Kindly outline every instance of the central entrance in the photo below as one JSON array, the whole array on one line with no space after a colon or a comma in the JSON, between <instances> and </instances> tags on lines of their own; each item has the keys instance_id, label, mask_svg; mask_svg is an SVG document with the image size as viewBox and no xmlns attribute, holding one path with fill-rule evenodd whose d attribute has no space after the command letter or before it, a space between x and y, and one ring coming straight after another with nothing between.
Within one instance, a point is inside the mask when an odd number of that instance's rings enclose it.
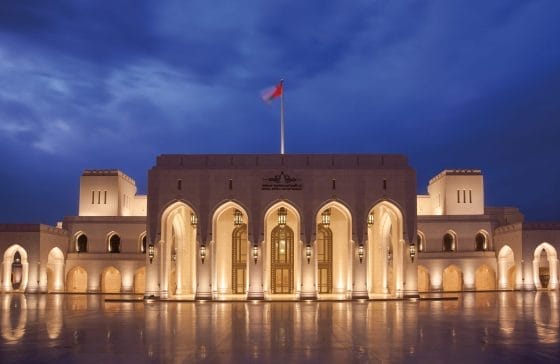
<instances>
[{"instance_id":1,"label":"central entrance","mask_svg":"<svg viewBox=\"0 0 560 364\"><path fill-rule=\"evenodd\" d=\"M321 223L318 226L317 255L318 283L318 289L320 294L325 294L332 293L333 285L333 237L332 232L330 228L324 227Z\"/></svg>"},{"instance_id":2,"label":"central entrance","mask_svg":"<svg viewBox=\"0 0 560 364\"><path fill-rule=\"evenodd\" d=\"M235 228L232 234L232 290L234 294L241 294L245 293L247 258L247 225L243 224L242 226Z\"/></svg>"},{"instance_id":3,"label":"central entrance","mask_svg":"<svg viewBox=\"0 0 560 364\"><path fill-rule=\"evenodd\" d=\"M294 234L292 229L287 226L277 226L272 230L271 239L272 246L271 267L271 291L275 294L290 294L294 292Z\"/></svg>"}]
</instances>

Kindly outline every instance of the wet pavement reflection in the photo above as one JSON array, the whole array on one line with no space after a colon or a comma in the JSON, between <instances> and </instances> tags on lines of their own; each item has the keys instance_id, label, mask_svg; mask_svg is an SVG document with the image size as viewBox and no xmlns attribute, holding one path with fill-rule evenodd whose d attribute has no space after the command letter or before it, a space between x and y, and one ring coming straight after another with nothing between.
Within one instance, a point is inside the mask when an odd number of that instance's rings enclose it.
<instances>
[{"instance_id":1,"label":"wet pavement reflection","mask_svg":"<svg viewBox=\"0 0 560 364\"><path fill-rule=\"evenodd\" d=\"M145 304L141 302L106 302L106 298L119 298L117 296L56 294L0 294L0 363L25 362L159 362L174 363L197 362L397 362L551 362L560 357L559 312L558 292L489 292L459 294L459 300L347 302L159 302Z\"/></svg>"}]
</instances>

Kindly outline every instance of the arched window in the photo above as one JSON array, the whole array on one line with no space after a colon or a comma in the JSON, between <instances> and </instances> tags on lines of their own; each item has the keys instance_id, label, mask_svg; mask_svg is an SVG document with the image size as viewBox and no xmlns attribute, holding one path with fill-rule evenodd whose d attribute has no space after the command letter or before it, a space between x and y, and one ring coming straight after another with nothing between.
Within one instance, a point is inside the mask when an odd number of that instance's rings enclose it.
<instances>
[{"instance_id":1,"label":"arched window","mask_svg":"<svg viewBox=\"0 0 560 364\"><path fill-rule=\"evenodd\" d=\"M449 232L444 235L443 240L443 251L446 252L454 252L456 249L456 245L455 236Z\"/></svg>"},{"instance_id":2,"label":"arched window","mask_svg":"<svg viewBox=\"0 0 560 364\"><path fill-rule=\"evenodd\" d=\"M486 251L487 249L487 240L485 234L484 234L481 232L480 232L476 234L475 239L475 250L478 251Z\"/></svg>"},{"instance_id":3,"label":"arched window","mask_svg":"<svg viewBox=\"0 0 560 364\"><path fill-rule=\"evenodd\" d=\"M144 253L145 255L146 251L147 237L148 236L144 235L141 240L141 244L140 249L141 247L141 253Z\"/></svg>"},{"instance_id":4,"label":"arched window","mask_svg":"<svg viewBox=\"0 0 560 364\"><path fill-rule=\"evenodd\" d=\"M80 234L76 240L76 250L78 253L83 252L87 252L87 241L88 243L87 236L84 234Z\"/></svg>"},{"instance_id":5,"label":"arched window","mask_svg":"<svg viewBox=\"0 0 560 364\"><path fill-rule=\"evenodd\" d=\"M115 234L114 234L110 237L109 242L109 252L112 253L120 253L120 239L119 235Z\"/></svg>"},{"instance_id":6,"label":"arched window","mask_svg":"<svg viewBox=\"0 0 560 364\"><path fill-rule=\"evenodd\" d=\"M418 252L424 252L425 246L424 242L424 238L421 232L418 232L417 235L417 241L416 243Z\"/></svg>"}]
</instances>

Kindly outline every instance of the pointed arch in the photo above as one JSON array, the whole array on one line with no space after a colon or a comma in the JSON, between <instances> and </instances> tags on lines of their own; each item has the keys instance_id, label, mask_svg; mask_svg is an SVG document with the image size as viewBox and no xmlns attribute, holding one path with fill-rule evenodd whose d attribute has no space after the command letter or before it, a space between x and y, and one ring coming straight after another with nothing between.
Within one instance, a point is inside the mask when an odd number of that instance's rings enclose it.
<instances>
[{"instance_id":1,"label":"pointed arch","mask_svg":"<svg viewBox=\"0 0 560 364\"><path fill-rule=\"evenodd\" d=\"M229 294L245 294L248 289L248 255L250 243L248 239L248 214L246 209L242 205L235 201L226 201L221 204L215 209L212 219L212 232L213 240L211 246L213 256L212 265L212 286L214 289L213 296L222 297ZM235 214L237 210L241 214L237 217L241 220L235 222Z\"/></svg>"},{"instance_id":2,"label":"pointed arch","mask_svg":"<svg viewBox=\"0 0 560 364\"><path fill-rule=\"evenodd\" d=\"M74 251L78 253L84 253L88 251L88 239L86 233L80 230L74 234L73 240L74 244Z\"/></svg>"},{"instance_id":3,"label":"pointed arch","mask_svg":"<svg viewBox=\"0 0 560 364\"><path fill-rule=\"evenodd\" d=\"M134 274L134 293L137 294L144 294L145 292L146 271L146 267L141 267L136 270Z\"/></svg>"},{"instance_id":4,"label":"pointed arch","mask_svg":"<svg viewBox=\"0 0 560 364\"><path fill-rule=\"evenodd\" d=\"M264 252L264 289L265 297L270 298L280 298L281 294L288 295L294 298L299 296L302 279L301 274L302 245L299 239L300 233L301 219L299 211L293 204L288 201L278 201L270 206L265 214L264 221L265 241L263 246ZM281 264L275 261L273 266L273 249L277 248L280 249L280 241L284 234L285 239L290 239L293 243L293 250L288 253L293 254L290 261L283 261ZM278 213L281 208L285 209L286 215L285 232L280 232L280 229ZM281 277L281 281L276 281L277 277ZM285 244L289 244L289 240L285 240ZM282 256L281 258L286 258L289 256ZM277 258L276 252L274 258Z\"/></svg>"},{"instance_id":5,"label":"pointed arch","mask_svg":"<svg viewBox=\"0 0 560 364\"><path fill-rule=\"evenodd\" d=\"M442 251L445 252L453 252L457 251L457 245L458 245L456 232L452 230L449 230L443 235L442 240Z\"/></svg>"},{"instance_id":6,"label":"pointed arch","mask_svg":"<svg viewBox=\"0 0 560 364\"><path fill-rule=\"evenodd\" d=\"M418 291L421 292L426 292L430 291L430 276L429 271L426 267L422 265L418 265Z\"/></svg>"},{"instance_id":7,"label":"pointed arch","mask_svg":"<svg viewBox=\"0 0 560 364\"><path fill-rule=\"evenodd\" d=\"M498 254L498 285L499 289L510 290L514 289L515 287L516 270L514 253L509 245L504 245L500 250Z\"/></svg>"},{"instance_id":8,"label":"pointed arch","mask_svg":"<svg viewBox=\"0 0 560 364\"><path fill-rule=\"evenodd\" d=\"M67 291L73 293L83 293L87 292L88 278L88 273L83 267L79 266L75 266L67 273L66 288Z\"/></svg>"},{"instance_id":9,"label":"pointed arch","mask_svg":"<svg viewBox=\"0 0 560 364\"><path fill-rule=\"evenodd\" d=\"M482 264L476 269L475 274L475 289L479 291L496 290L496 279L494 270L486 264Z\"/></svg>"},{"instance_id":10,"label":"pointed arch","mask_svg":"<svg viewBox=\"0 0 560 364\"><path fill-rule=\"evenodd\" d=\"M337 297L344 298L351 295L353 279L353 259L354 243L352 239L352 215L349 209L343 202L331 200L323 204L317 211L315 218L317 230L316 235L317 239L313 247L312 257L314 255L316 261L315 268L316 286L319 294L331 293L337 295ZM322 214L328 212L330 220L328 226L323 226Z\"/></svg>"},{"instance_id":11,"label":"pointed arch","mask_svg":"<svg viewBox=\"0 0 560 364\"><path fill-rule=\"evenodd\" d=\"M104 293L121 293L121 283L122 283L120 271L116 268L112 266L109 266L102 271L101 276L101 291Z\"/></svg>"},{"instance_id":12,"label":"pointed arch","mask_svg":"<svg viewBox=\"0 0 560 364\"><path fill-rule=\"evenodd\" d=\"M160 255L158 261L160 265L161 289L162 298L171 295L181 295L190 298L194 297L196 292L197 280L197 244L196 240L197 226L191 223L191 216L198 216L193 208L182 201L174 201L165 208L162 213L160 222L161 230L161 237L159 249Z\"/></svg>"},{"instance_id":13,"label":"pointed arch","mask_svg":"<svg viewBox=\"0 0 560 364\"><path fill-rule=\"evenodd\" d=\"M5 251L3 259L3 288L5 292L23 292L27 289L29 270L28 255L26 250L20 244L13 244Z\"/></svg>"},{"instance_id":14,"label":"pointed arch","mask_svg":"<svg viewBox=\"0 0 560 364\"><path fill-rule=\"evenodd\" d=\"M534 251L533 268L533 279L537 289L556 289L558 286L558 261L556 249L548 242L543 242L537 246Z\"/></svg>"},{"instance_id":15,"label":"pointed arch","mask_svg":"<svg viewBox=\"0 0 560 364\"><path fill-rule=\"evenodd\" d=\"M455 265L450 265L444 269L443 274L443 291L462 291L463 287L463 282L462 271Z\"/></svg>"},{"instance_id":16,"label":"pointed arch","mask_svg":"<svg viewBox=\"0 0 560 364\"><path fill-rule=\"evenodd\" d=\"M55 246L48 254L47 263L47 292L58 292L64 290L64 264L65 260L64 255L61 249Z\"/></svg>"},{"instance_id":17,"label":"pointed arch","mask_svg":"<svg viewBox=\"0 0 560 364\"><path fill-rule=\"evenodd\" d=\"M403 281L404 227L404 220L402 212L395 203L387 201L380 201L367 213L373 216L373 223L368 225L368 247L367 260L368 264L367 269L368 288L370 296L377 294L389 294L393 296L398 296L402 293Z\"/></svg>"}]
</instances>

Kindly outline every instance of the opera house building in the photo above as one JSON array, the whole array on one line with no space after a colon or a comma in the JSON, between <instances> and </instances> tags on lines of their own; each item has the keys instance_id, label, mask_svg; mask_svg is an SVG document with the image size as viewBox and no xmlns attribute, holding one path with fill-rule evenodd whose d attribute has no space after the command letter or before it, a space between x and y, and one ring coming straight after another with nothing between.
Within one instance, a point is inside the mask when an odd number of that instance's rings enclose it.
<instances>
[{"instance_id":1,"label":"opera house building","mask_svg":"<svg viewBox=\"0 0 560 364\"><path fill-rule=\"evenodd\" d=\"M503 290L558 290L558 250L560 246L560 223L527 223L519 210L512 207L486 207L483 175L480 170L444 170L429 181L426 195L417 195L416 173L403 155L161 155L148 173L148 194L138 195L134 180L119 170L85 170L80 178L78 216L67 216L56 226L36 224L0 224L1 292L48 292L131 293L154 299L185 300L298 300L319 299L338 300L417 297L427 292Z\"/></svg>"}]
</instances>

